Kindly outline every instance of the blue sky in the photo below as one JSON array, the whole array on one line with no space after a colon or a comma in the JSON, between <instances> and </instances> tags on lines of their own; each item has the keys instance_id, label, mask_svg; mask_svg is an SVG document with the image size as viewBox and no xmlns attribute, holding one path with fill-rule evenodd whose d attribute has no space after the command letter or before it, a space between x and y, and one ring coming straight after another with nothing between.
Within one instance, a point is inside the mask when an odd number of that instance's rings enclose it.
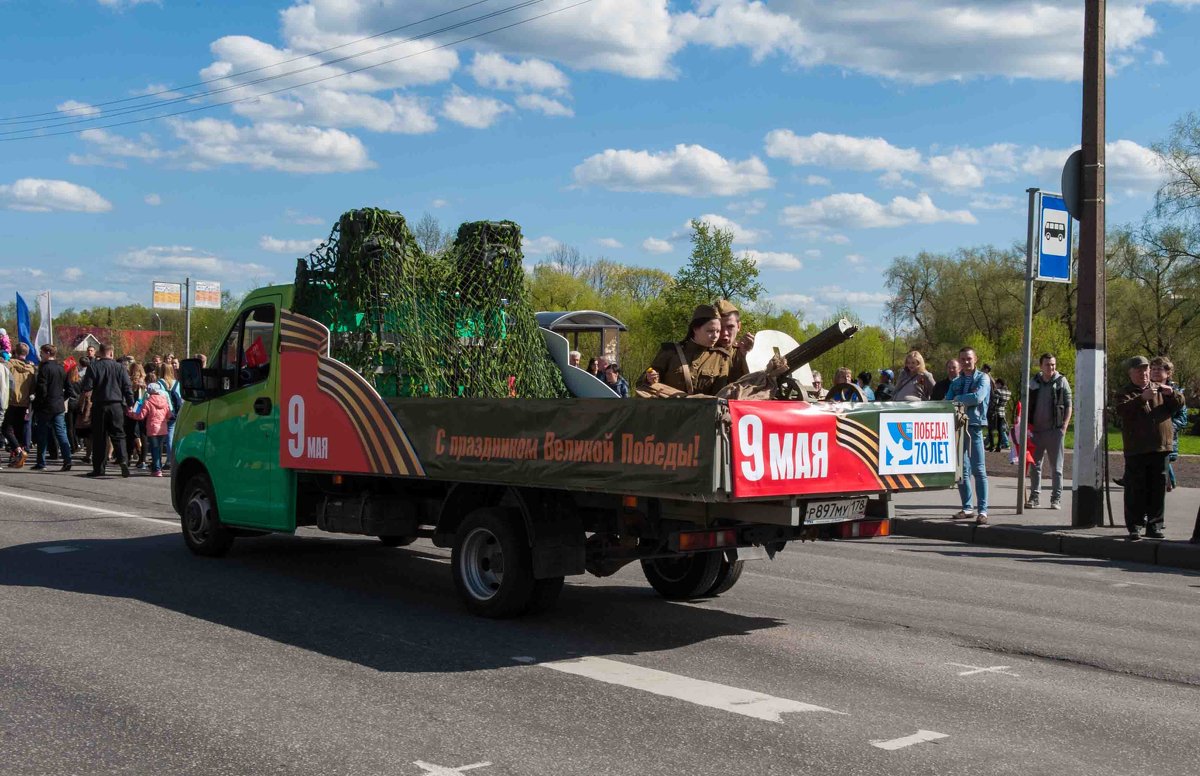
<instances>
[{"instance_id":1,"label":"blue sky","mask_svg":"<svg viewBox=\"0 0 1200 776\"><path fill-rule=\"evenodd\" d=\"M510 218L523 226L531 263L563 241L590 256L675 271L688 256L687 220L699 216L736 232L735 248L757 259L773 302L817 320L843 304L875 322L883 311L883 272L895 256L1023 240L1025 188L1057 190L1061 164L1080 136L1082 3L923 0L779 1L543 0L488 0L464 9L472 0L303 0L269 3L102 0L0 1L7 74L0 89L0 293L54 291L57 308L149 301L151 280L217 279L233 291L290 279L295 265L344 209L371 205L397 209L415 221L428 210L450 228L465 220ZM1200 0L1108 0L1109 225L1135 221L1149 208L1160 177L1150 150L1194 104ZM460 39L549 12L545 17L461 43ZM119 126L108 125L180 111L186 114ZM356 74L348 70L405 57Z\"/></svg>"}]
</instances>

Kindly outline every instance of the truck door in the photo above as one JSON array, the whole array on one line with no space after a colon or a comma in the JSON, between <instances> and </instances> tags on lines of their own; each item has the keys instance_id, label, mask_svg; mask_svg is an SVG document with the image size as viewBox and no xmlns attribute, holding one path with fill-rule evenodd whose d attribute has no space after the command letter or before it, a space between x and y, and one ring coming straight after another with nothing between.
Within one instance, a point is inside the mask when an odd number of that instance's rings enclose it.
<instances>
[{"instance_id":1,"label":"truck door","mask_svg":"<svg viewBox=\"0 0 1200 776\"><path fill-rule=\"evenodd\" d=\"M209 402L209 410L206 455L222 521L230 524L278 530L294 530L294 517L290 490L291 474L279 466L279 409L277 405L278 369L278 313L282 300L281 296L262 298L260 303L243 311L230 329L217 357L222 394Z\"/></svg>"}]
</instances>

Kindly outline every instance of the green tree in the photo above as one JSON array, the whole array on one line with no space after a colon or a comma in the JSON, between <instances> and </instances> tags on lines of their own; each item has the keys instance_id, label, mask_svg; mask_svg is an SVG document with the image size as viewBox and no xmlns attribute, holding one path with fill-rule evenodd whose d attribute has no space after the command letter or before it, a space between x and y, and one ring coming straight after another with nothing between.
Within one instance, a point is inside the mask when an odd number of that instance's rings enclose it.
<instances>
[{"instance_id":1,"label":"green tree","mask_svg":"<svg viewBox=\"0 0 1200 776\"><path fill-rule=\"evenodd\" d=\"M757 264L747 256L734 256L732 249L733 233L694 218L691 222L692 234L692 251L687 264L675 276L674 297L676 302L709 303L721 298L737 302L755 301L763 292L763 287L758 283L759 271Z\"/></svg>"}]
</instances>

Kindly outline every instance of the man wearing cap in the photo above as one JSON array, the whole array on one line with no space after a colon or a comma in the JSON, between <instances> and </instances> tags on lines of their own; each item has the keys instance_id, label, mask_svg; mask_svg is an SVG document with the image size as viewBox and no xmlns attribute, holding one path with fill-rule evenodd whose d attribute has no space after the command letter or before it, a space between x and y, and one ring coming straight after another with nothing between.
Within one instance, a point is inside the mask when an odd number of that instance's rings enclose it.
<instances>
[{"instance_id":1,"label":"man wearing cap","mask_svg":"<svg viewBox=\"0 0 1200 776\"><path fill-rule=\"evenodd\" d=\"M648 387L648 392L655 397L669 397L687 395L714 395L731 381L732 356L730 352L717 346L722 330L721 316L714 305L703 304L695 307L686 338L679 342L663 343L650 368L659 375L659 382Z\"/></svg>"},{"instance_id":2,"label":"man wearing cap","mask_svg":"<svg viewBox=\"0 0 1200 776\"><path fill-rule=\"evenodd\" d=\"M880 382L875 391L876 401L892 401L894 393L894 371L885 367L885 369L880 370Z\"/></svg>"},{"instance_id":3,"label":"man wearing cap","mask_svg":"<svg viewBox=\"0 0 1200 776\"><path fill-rule=\"evenodd\" d=\"M1182 404L1182 396L1169 385L1150 381L1150 361L1145 356L1135 356L1127 362L1129 383L1117 393L1113 405L1121 420L1125 465L1124 515L1130 540L1139 540L1139 527L1146 526L1145 536L1149 538L1163 538L1166 484L1167 480L1167 457L1173 448L1174 429L1171 418Z\"/></svg>"},{"instance_id":4,"label":"man wearing cap","mask_svg":"<svg viewBox=\"0 0 1200 776\"><path fill-rule=\"evenodd\" d=\"M754 335L750 333L741 334L740 311L733 303L725 299L719 299L715 306L721 318L722 327L721 335L716 346L730 352L733 359L729 377L731 382L749 373L749 369L746 355L754 346Z\"/></svg>"}]
</instances>

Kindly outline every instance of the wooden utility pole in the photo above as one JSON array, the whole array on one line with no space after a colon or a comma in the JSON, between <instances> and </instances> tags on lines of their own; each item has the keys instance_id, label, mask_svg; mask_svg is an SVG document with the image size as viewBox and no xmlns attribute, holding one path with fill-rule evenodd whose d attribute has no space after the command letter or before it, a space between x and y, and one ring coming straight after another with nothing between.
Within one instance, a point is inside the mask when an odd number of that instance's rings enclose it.
<instances>
[{"instance_id":1,"label":"wooden utility pole","mask_svg":"<svg viewBox=\"0 0 1200 776\"><path fill-rule=\"evenodd\" d=\"M1103 523L1105 404L1106 384L1105 297L1105 0L1085 0L1083 62L1082 153L1083 157L1082 206L1078 260L1078 312L1075 329L1077 353L1075 380L1075 434L1073 475L1074 489L1072 523L1073 527L1088 527Z\"/></svg>"}]
</instances>

